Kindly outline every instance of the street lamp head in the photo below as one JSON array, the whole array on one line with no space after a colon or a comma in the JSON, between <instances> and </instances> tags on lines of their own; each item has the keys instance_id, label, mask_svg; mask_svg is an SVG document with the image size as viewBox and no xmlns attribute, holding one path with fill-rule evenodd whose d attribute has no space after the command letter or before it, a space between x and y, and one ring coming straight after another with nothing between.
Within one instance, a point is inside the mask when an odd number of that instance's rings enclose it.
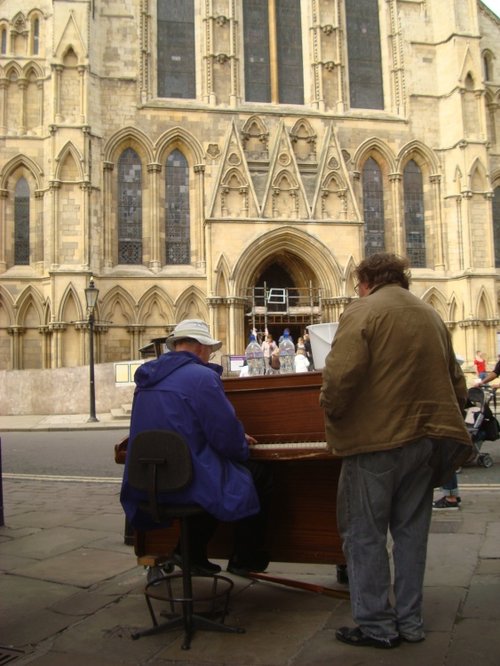
<instances>
[{"instance_id":1,"label":"street lamp head","mask_svg":"<svg viewBox=\"0 0 500 666\"><path fill-rule=\"evenodd\" d=\"M93 276L90 276L89 286L85 288L85 295L87 308L93 310L97 302L99 291L95 286Z\"/></svg>"}]
</instances>

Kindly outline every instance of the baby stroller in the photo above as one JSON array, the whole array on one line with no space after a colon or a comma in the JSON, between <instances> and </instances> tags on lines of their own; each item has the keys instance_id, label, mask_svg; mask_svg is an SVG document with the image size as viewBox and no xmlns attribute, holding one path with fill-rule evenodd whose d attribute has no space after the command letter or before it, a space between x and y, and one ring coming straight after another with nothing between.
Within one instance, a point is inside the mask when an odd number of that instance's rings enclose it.
<instances>
[{"instance_id":1,"label":"baby stroller","mask_svg":"<svg viewBox=\"0 0 500 666\"><path fill-rule=\"evenodd\" d=\"M468 390L468 398L466 409L465 422L473 443L473 451L471 456L465 465L471 465L475 463L480 466L487 468L493 466L493 460L490 454L480 451L485 440L494 441L500 437L500 428L497 420L490 407L490 403L496 406L496 395L495 390L488 387L473 387Z\"/></svg>"}]
</instances>

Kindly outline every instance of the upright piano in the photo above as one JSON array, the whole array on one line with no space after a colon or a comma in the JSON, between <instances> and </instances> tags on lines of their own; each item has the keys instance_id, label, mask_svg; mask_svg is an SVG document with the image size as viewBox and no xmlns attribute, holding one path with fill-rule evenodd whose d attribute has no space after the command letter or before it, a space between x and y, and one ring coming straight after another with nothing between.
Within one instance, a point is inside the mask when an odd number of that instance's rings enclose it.
<instances>
[{"instance_id":1,"label":"upright piano","mask_svg":"<svg viewBox=\"0 0 500 666\"><path fill-rule=\"evenodd\" d=\"M251 448L251 457L273 467L274 491L269 523L269 544L272 561L330 564L334 567L345 563L336 521L336 497L341 460L326 449L323 409L319 406L319 395L322 379L321 372L303 373L249 377L230 377L223 380L225 390L247 432L257 440L258 444ZM170 552L176 544L177 536L173 529L136 533L135 547L138 557ZM222 524L210 545L209 558L229 558L231 545L231 524Z\"/></svg>"}]
</instances>

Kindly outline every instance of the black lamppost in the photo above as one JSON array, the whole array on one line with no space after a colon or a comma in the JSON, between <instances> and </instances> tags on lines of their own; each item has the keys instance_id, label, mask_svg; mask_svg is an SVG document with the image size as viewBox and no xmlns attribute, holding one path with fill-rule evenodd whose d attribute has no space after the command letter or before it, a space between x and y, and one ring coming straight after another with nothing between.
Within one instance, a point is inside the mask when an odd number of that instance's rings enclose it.
<instances>
[{"instance_id":1,"label":"black lamppost","mask_svg":"<svg viewBox=\"0 0 500 666\"><path fill-rule=\"evenodd\" d=\"M94 422L98 421L96 416L95 397L94 366L94 311L99 291L95 286L92 275L90 278L89 285L85 290L85 295L88 314L89 330L89 348L90 352L89 356L90 380L90 414L88 422Z\"/></svg>"}]
</instances>

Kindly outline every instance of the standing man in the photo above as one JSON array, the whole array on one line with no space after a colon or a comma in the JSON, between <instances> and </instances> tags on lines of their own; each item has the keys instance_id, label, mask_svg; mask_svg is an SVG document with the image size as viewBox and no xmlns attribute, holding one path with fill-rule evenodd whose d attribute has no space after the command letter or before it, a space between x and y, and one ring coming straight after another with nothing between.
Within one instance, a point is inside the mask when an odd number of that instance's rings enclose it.
<instances>
[{"instance_id":1,"label":"standing man","mask_svg":"<svg viewBox=\"0 0 500 666\"><path fill-rule=\"evenodd\" d=\"M213 352L219 349L223 343L212 338L207 324L203 320L191 319L180 322L165 342L170 352L139 367L134 376L136 386L133 402L129 439L131 443L140 431L159 429L175 431L184 437L191 451L193 470L193 481L186 489L173 493L167 493L159 500L171 504L200 504L207 512L190 518L190 551L193 574L208 575L220 572L220 566L209 561L207 557L207 546L219 521L238 521L235 530L234 548L227 570L240 574L249 571L263 571L269 563L268 554L262 550L266 529L267 507L271 489L271 481L266 474L266 468L249 460L249 444L255 443L254 439L246 435L232 405L226 396L221 379L222 367L209 361ZM128 485L128 463L127 459L120 498L129 522L136 528L149 529L151 525L138 506L146 497ZM180 554L176 550L172 559L177 563L181 562Z\"/></svg>"},{"instance_id":2,"label":"standing man","mask_svg":"<svg viewBox=\"0 0 500 666\"><path fill-rule=\"evenodd\" d=\"M456 360L447 328L434 309L409 292L408 261L393 254L379 253L364 259L355 271L360 299L352 303L344 312L325 364L320 400L325 412L327 441L334 453L343 457L338 493L338 522L347 564L353 618L358 626L339 628L336 633L337 639L349 645L394 648L403 640L416 643L424 640L422 613L422 591L434 485L438 485L432 466L443 451L472 445L462 415L467 393L464 376ZM388 530L393 538L394 582L394 606L389 597L391 579L387 546ZM455 471L456 460L451 459L449 472Z\"/></svg>"}]
</instances>

